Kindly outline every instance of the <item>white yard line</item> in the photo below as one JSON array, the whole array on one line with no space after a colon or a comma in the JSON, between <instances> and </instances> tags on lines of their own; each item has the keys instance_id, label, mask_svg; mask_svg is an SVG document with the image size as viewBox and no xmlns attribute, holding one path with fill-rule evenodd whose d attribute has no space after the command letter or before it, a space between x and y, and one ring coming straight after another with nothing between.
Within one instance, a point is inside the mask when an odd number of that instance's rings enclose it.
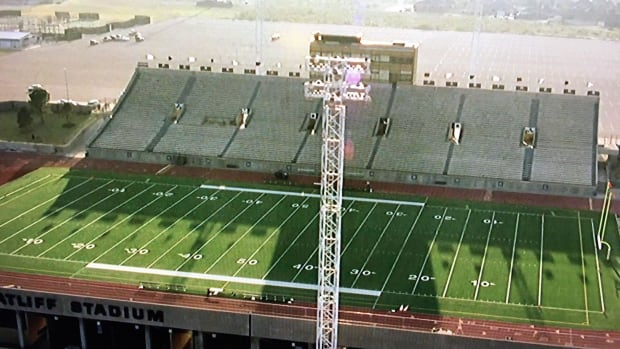
<instances>
[{"instance_id":1,"label":"white yard line","mask_svg":"<svg viewBox=\"0 0 620 349\"><path fill-rule=\"evenodd\" d=\"M56 224L51 228L39 236L35 239L39 239L43 237L47 234L59 228L64 224L70 221L75 217L83 213L89 211L93 207L115 195L117 193L114 193L104 197L88 207L72 215L68 218L59 223ZM13 235L17 234L30 227L40 221L44 219L42 218L26 227L21 229ZM23 245L10 253L12 254L16 253L28 245ZM83 197L79 198L83 200ZM98 188L94 190L98 190Z\"/></svg>"},{"instance_id":2,"label":"white yard line","mask_svg":"<svg viewBox=\"0 0 620 349\"><path fill-rule=\"evenodd\" d=\"M443 214L442 214L440 222L437 227L433 238L430 244L426 255L422 265L419 272L417 274L416 281L410 295L414 295L422 275L423 275L424 269L427 262L429 258L436 239L438 235L440 229L443 223L448 208L446 207L444 210Z\"/></svg>"},{"instance_id":3,"label":"white yard line","mask_svg":"<svg viewBox=\"0 0 620 349\"><path fill-rule=\"evenodd\" d=\"M215 189L227 191L237 191L255 193L259 193L279 195L296 196L303 197L320 198L320 194L315 194L311 193L282 191L275 190L257 189L236 187L209 185L202 184L200 188ZM351 200L361 202L383 203L390 204L396 204L414 206L424 206L424 203L420 202L392 200L372 198L360 197L343 196L342 199L347 201Z\"/></svg>"},{"instance_id":4,"label":"white yard line","mask_svg":"<svg viewBox=\"0 0 620 349\"><path fill-rule=\"evenodd\" d=\"M398 254L393 264L392 265L390 270L381 288L380 292L384 291L393 272L401 256L403 251L409 240L409 239L415 228L424 208L423 206L420 210L408 232L407 236L402 244ZM377 297L373 305L372 309L375 309L377 304L379 300L379 297Z\"/></svg>"},{"instance_id":5,"label":"white yard line","mask_svg":"<svg viewBox=\"0 0 620 349\"><path fill-rule=\"evenodd\" d=\"M586 325L590 325L589 318L588 304L587 289L586 274L584 260L583 241L580 214L578 210L577 214L578 226L579 230L581 259L582 273L582 277L584 296L586 321Z\"/></svg>"},{"instance_id":6,"label":"white yard line","mask_svg":"<svg viewBox=\"0 0 620 349\"><path fill-rule=\"evenodd\" d=\"M89 263L86 267L92 269L106 270L111 271L135 273L164 276L178 277L196 279L234 283L254 285L279 287L308 290L312 290L316 291L319 287L315 284L306 284L289 282L275 281L241 277L234 277L222 275L214 275L199 273L176 271L160 269L154 269L138 267L123 266L95 263ZM341 288L338 290L342 293L376 297L380 296L380 292L375 290Z\"/></svg>"},{"instance_id":7,"label":"white yard line","mask_svg":"<svg viewBox=\"0 0 620 349\"><path fill-rule=\"evenodd\" d=\"M44 205L73 190L90 181L90 179L77 185L67 190L60 194L56 195L51 198L46 200L24 212L5 222L0 225L2 227L11 222L18 219L36 209ZM83 198L81 196L58 209L50 213L43 217L38 221L40 221L46 218L51 215L56 213L74 203L74 202L78 201ZM90 191L87 195L108 184L112 182L112 179L105 184L94 189ZM0 244L4 242L4 241L0 241Z\"/></svg>"},{"instance_id":8,"label":"white yard line","mask_svg":"<svg viewBox=\"0 0 620 349\"><path fill-rule=\"evenodd\" d=\"M80 228L71 233L62 239L58 241L50 247L36 256L38 257L42 256L54 248L70 238L74 236L79 232L85 229L91 225L97 222L112 212L134 199L148 190L154 186L153 184L149 187L145 188L145 189L107 211L101 215L84 225L80 226ZM65 223L66 221L64 222L40 235L40 236L36 238L42 238L57 227ZM115 193L98 202L97 204L104 201L118 193ZM73 219L73 217L69 217L67 221ZM92 205L89 209L93 207Z\"/></svg>"},{"instance_id":9,"label":"white yard line","mask_svg":"<svg viewBox=\"0 0 620 349\"><path fill-rule=\"evenodd\" d=\"M61 178L56 178L51 180L33 188L25 192L6 201L0 203L0 207L12 202L28 194L33 191L34 191L51 183L60 179ZM16 192L20 190L19 189L2 197L3 198Z\"/></svg>"},{"instance_id":10,"label":"white yard line","mask_svg":"<svg viewBox=\"0 0 620 349\"><path fill-rule=\"evenodd\" d=\"M224 209L231 201L235 199L239 195L236 195L228 200L225 204L221 206L214 212L204 219L186 235L180 239L163 253L161 254L150 264L146 267L151 267L155 263L165 256L170 251L184 240L190 234L196 230L204 224L213 216L218 212ZM197 205L185 214L156 235L140 247L138 250L144 249L157 239L163 234L169 230L173 227L184 218L192 212L201 206L201 205L207 201L203 201ZM134 253L122 260L121 265L125 263L138 254Z\"/></svg>"},{"instance_id":11,"label":"white yard line","mask_svg":"<svg viewBox=\"0 0 620 349\"><path fill-rule=\"evenodd\" d=\"M277 232L279 232L282 227L297 213L302 206L309 199L305 199L302 203L295 208L281 223L278 227L276 227L273 231L255 250L246 260L252 260ZM244 267L247 263L243 263L238 269L232 276L236 276Z\"/></svg>"},{"instance_id":12,"label":"white yard line","mask_svg":"<svg viewBox=\"0 0 620 349\"><path fill-rule=\"evenodd\" d=\"M543 264L543 258L544 236L544 215L545 214L541 215L541 230L540 251L539 272L538 294L538 296L537 305L540 306L542 302L542 286Z\"/></svg>"},{"instance_id":13,"label":"white yard line","mask_svg":"<svg viewBox=\"0 0 620 349\"><path fill-rule=\"evenodd\" d=\"M502 301L482 300L474 300L470 298L452 297L448 296L444 298L450 300L455 300L472 303L477 303L494 304L505 307L507 306L511 307L515 307L534 308L539 309L538 305L532 304L526 304L510 303L506 304ZM578 309L570 308L555 307L551 306L545 306L545 309L556 310L578 313L583 313L585 312L583 308ZM383 291L384 294L402 295L402 292L392 291ZM436 298L436 295L425 295L419 294L415 297ZM602 312L596 311L590 311L590 313L603 314ZM583 322L577 323L583 325ZM483 314L477 314L482 316Z\"/></svg>"},{"instance_id":14,"label":"white yard line","mask_svg":"<svg viewBox=\"0 0 620 349\"><path fill-rule=\"evenodd\" d=\"M308 264L312 258L317 252L319 248L319 244L318 243L314 246L316 246L312 252L305 261L304 263L301 263L301 268L299 268L298 272L293 276L292 282L294 282L304 269ZM351 211L349 210L354 203L354 201L352 201L344 212L342 216L346 215L346 214ZM341 252L341 257L342 255L345 252ZM315 267L318 268L318 266ZM367 215L366 218L368 217Z\"/></svg>"},{"instance_id":15,"label":"white yard line","mask_svg":"<svg viewBox=\"0 0 620 349\"><path fill-rule=\"evenodd\" d=\"M509 303L509 299L511 290L511 281L513 272L514 264L514 259L516 251L516 247L518 231L520 214L518 212L517 214L514 238L511 258L511 262L509 270L509 274L507 288L507 292L505 302L507 304Z\"/></svg>"},{"instance_id":16,"label":"white yard line","mask_svg":"<svg viewBox=\"0 0 620 349\"><path fill-rule=\"evenodd\" d=\"M303 234L316 220L319 216L319 213L316 213L310 220L303 229L301 229L299 233L296 237L288 246L285 250L272 265L264 274L261 279L265 279L269 274L278 264L284 257L293 246L295 246L297 241Z\"/></svg>"},{"instance_id":17,"label":"white yard line","mask_svg":"<svg viewBox=\"0 0 620 349\"><path fill-rule=\"evenodd\" d=\"M469 209L466 219L465 223L463 226L458 246L451 266L446 284L443 292L442 297L446 297L447 292L456 263L462 243L467 226L472 211L473 210Z\"/></svg>"},{"instance_id":18,"label":"white yard line","mask_svg":"<svg viewBox=\"0 0 620 349\"><path fill-rule=\"evenodd\" d=\"M358 226L352 237L341 252L341 255L345 255L344 254L363 226L370 216L377 206L377 202L376 204L375 202L363 220ZM318 246L317 244L317 248L318 250Z\"/></svg>"},{"instance_id":19,"label":"white yard line","mask_svg":"<svg viewBox=\"0 0 620 349\"><path fill-rule=\"evenodd\" d=\"M208 240L195 250L196 251L191 252L190 257L183 261L175 270L177 271L183 267L186 263L193 259L194 256L198 254L198 252L208 245L212 241L223 231L229 226L238 218L242 215L250 208L255 204L247 204L247 206L233 217L233 218L228 220L228 222L215 232ZM200 225L196 227L182 238L180 241L185 239L188 236L200 226L208 220L203 220ZM261 199L265 194L261 194L256 198L251 200L254 202ZM167 250L160 258L167 254L171 249ZM148 267L150 267L155 263L151 263ZM176 243L173 247L177 245Z\"/></svg>"},{"instance_id":20,"label":"white yard line","mask_svg":"<svg viewBox=\"0 0 620 349\"><path fill-rule=\"evenodd\" d=\"M83 244L85 246L92 243L112 230L132 217L153 204L165 196L157 196L148 203L144 205L113 225L109 227L95 237L91 239L87 242ZM70 254L63 259L67 260L74 255L84 249L84 246L76 249ZM167 192L174 190L177 186L175 185L174 187L166 191ZM130 235L134 233L132 232ZM142 193L138 194L139 195ZM126 201L127 202L130 200Z\"/></svg>"},{"instance_id":21,"label":"white yard line","mask_svg":"<svg viewBox=\"0 0 620 349\"><path fill-rule=\"evenodd\" d=\"M601 277L601 273L599 261L598 251L595 233L594 222L591 218L592 236L593 234L594 247L596 264L598 283L601 305L601 309L602 313L605 313L605 307Z\"/></svg>"},{"instance_id":22,"label":"white yard line","mask_svg":"<svg viewBox=\"0 0 620 349\"><path fill-rule=\"evenodd\" d=\"M77 261L73 261L71 260L65 261L61 259L56 258L44 257L38 257L30 255L24 255L18 254L12 255L8 253L0 252L0 256L4 256L12 258L28 258L28 259L49 261L64 262L74 263L84 265L88 262Z\"/></svg>"},{"instance_id":23,"label":"white yard line","mask_svg":"<svg viewBox=\"0 0 620 349\"><path fill-rule=\"evenodd\" d=\"M223 252L221 253L220 257L215 260L207 270L204 271L204 273L207 273L221 260L239 243L250 233L254 230L254 228L270 214L273 210L277 208L280 204L287 196L282 196L277 202L270 207L268 211L267 211L257 220L231 245ZM204 246L203 246L196 252L200 251Z\"/></svg>"},{"instance_id":24,"label":"white yard line","mask_svg":"<svg viewBox=\"0 0 620 349\"><path fill-rule=\"evenodd\" d=\"M169 210L177 205L187 198L188 196L192 194L200 188L196 188L187 194L179 200L178 200L173 204L169 206L164 210L155 216L152 217L147 221L134 230L133 232L127 235L105 251L93 260L92 262L95 262L115 248L123 242L133 236L134 234ZM178 221L182 219L205 202L207 200L203 200L202 202L177 220ZM175 222L171 225L173 225L177 222Z\"/></svg>"},{"instance_id":25,"label":"white yard line","mask_svg":"<svg viewBox=\"0 0 620 349\"><path fill-rule=\"evenodd\" d=\"M361 268L358 268L359 270L358 274L356 275L352 284L350 285L354 288L360 276L365 269L373 254L377 247L380 243L386 231L387 231L393 220L396 216L396 212L399 212L399 207L400 209L401 205L398 205L394 211L392 212L394 212L383 229L381 233L367 257Z\"/></svg>"},{"instance_id":26,"label":"white yard line","mask_svg":"<svg viewBox=\"0 0 620 349\"><path fill-rule=\"evenodd\" d=\"M482 277L486 260L487 253L491 235L493 228L495 220L495 212L493 212L491 220L490 220L488 233L482 260L479 275L477 279L476 287L475 289L474 300L477 300L479 295L480 285L482 281Z\"/></svg>"},{"instance_id":27,"label":"white yard line","mask_svg":"<svg viewBox=\"0 0 620 349\"><path fill-rule=\"evenodd\" d=\"M31 186L51 176L49 174L45 176L29 183L25 185L20 186L20 187L13 191L8 193L1 196L0 195L0 200L1 200L9 196L13 195L18 192L22 190L26 189ZM53 181L49 181L51 182L47 182L44 184L50 183Z\"/></svg>"}]
</instances>

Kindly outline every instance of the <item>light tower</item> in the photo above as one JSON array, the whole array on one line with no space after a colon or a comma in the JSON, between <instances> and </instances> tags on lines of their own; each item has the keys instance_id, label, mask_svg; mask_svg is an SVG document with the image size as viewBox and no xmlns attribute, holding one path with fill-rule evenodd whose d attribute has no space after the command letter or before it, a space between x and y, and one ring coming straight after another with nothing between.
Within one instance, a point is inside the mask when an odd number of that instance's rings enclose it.
<instances>
[{"instance_id":1,"label":"light tower","mask_svg":"<svg viewBox=\"0 0 620 349\"><path fill-rule=\"evenodd\" d=\"M326 349L337 349L337 341L341 236L342 194L344 159L344 136L346 109L344 101L370 101L370 87L361 81L363 75L370 73L370 60L362 58L351 58L312 56L307 58L307 69L312 72L323 72L323 79L304 83L304 93L307 98L323 98L321 171L321 198L319 232L319 249L316 340L317 348Z\"/></svg>"}]
</instances>

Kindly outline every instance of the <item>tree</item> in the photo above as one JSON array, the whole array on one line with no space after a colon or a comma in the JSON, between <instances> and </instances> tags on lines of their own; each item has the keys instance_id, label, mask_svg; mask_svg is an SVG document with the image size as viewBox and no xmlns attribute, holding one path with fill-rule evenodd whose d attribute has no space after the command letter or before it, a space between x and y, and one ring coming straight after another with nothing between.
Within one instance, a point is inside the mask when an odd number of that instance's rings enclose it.
<instances>
[{"instance_id":1,"label":"tree","mask_svg":"<svg viewBox=\"0 0 620 349\"><path fill-rule=\"evenodd\" d=\"M31 116L31 110L27 106L23 106L18 110L17 115L17 122L20 129L25 129L29 127L32 123L33 120Z\"/></svg>"},{"instance_id":2,"label":"tree","mask_svg":"<svg viewBox=\"0 0 620 349\"><path fill-rule=\"evenodd\" d=\"M41 123L44 123L43 114L43 109L49 101L50 97L49 93L39 85L33 85L28 88L29 103L32 107L32 109L39 113L41 119Z\"/></svg>"},{"instance_id":3,"label":"tree","mask_svg":"<svg viewBox=\"0 0 620 349\"><path fill-rule=\"evenodd\" d=\"M67 101L65 102L64 102L61 108L62 115L63 114L64 114L66 122L66 125L70 125L69 117L73 109L73 104L71 101Z\"/></svg>"}]
</instances>

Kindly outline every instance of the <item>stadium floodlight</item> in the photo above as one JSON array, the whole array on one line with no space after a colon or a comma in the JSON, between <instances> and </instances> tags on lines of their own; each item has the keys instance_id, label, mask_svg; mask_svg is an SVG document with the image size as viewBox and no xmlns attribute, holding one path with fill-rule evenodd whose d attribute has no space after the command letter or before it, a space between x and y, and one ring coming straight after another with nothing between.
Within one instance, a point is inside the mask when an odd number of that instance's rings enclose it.
<instances>
[{"instance_id":1,"label":"stadium floodlight","mask_svg":"<svg viewBox=\"0 0 620 349\"><path fill-rule=\"evenodd\" d=\"M337 345L341 240L342 192L344 161L344 136L346 109L345 101L370 101L370 86L361 82L364 75L370 73L370 59L364 58L309 56L306 60L306 66L309 72L323 73L323 80L308 81L304 85L304 95L308 98L323 98L321 173L321 199L319 233L319 251L316 342L317 348L326 349L336 349Z\"/></svg>"}]
</instances>

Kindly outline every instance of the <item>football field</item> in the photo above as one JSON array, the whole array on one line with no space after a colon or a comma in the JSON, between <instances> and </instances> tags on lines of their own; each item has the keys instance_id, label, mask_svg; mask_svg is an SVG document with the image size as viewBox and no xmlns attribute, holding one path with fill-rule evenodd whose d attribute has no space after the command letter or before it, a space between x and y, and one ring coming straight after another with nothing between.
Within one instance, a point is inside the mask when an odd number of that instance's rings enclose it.
<instances>
[{"instance_id":1,"label":"football field","mask_svg":"<svg viewBox=\"0 0 620 349\"><path fill-rule=\"evenodd\" d=\"M317 282L319 197L317 188L247 184L226 184L166 177L125 175L45 168L0 187L0 269L131 283L137 286L181 292L206 293L208 288L223 288L223 296L279 300L296 299L314 303ZM617 274L606 257L607 249L597 249L598 213L547 209L358 192L345 192L343 202L341 280L341 304L386 310L407 306L410 311L543 324L615 329L620 322ZM612 247L612 260L617 259L618 231L614 220L610 218L605 237Z\"/></svg>"}]
</instances>

